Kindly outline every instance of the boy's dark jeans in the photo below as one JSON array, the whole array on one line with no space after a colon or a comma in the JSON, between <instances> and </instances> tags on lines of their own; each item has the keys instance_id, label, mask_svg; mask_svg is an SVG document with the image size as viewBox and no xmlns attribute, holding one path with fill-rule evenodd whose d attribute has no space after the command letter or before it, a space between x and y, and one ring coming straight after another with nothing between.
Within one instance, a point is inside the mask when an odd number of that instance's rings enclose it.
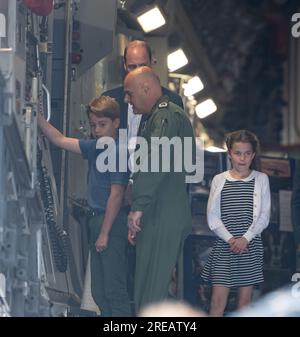
<instances>
[{"instance_id":1,"label":"boy's dark jeans","mask_svg":"<svg viewBox=\"0 0 300 337\"><path fill-rule=\"evenodd\" d=\"M104 218L104 212L91 218L89 222L90 236L91 262L91 288L93 299L98 306L101 312L101 316L109 317L126 316L131 316L130 302L127 287L127 258L126 253L128 228L127 227L127 215L125 211L121 209L113 224L109 237L108 246L103 252L97 252L95 248L95 243L99 235L102 222Z\"/></svg>"}]
</instances>

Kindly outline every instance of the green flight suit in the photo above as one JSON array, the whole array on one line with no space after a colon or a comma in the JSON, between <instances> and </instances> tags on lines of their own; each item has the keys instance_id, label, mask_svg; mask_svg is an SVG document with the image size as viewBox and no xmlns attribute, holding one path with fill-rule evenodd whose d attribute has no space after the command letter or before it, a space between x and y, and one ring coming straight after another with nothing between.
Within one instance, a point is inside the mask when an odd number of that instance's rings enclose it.
<instances>
[{"instance_id":1,"label":"green flight suit","mask_svg":"<svg viewBox=\"0 0 300 337\"><path fill-rule=\"evenodd\" d=\"M183 245L185 237L190 233L192 224L191 213L185 182L186 172L174 172L174 160L170 161L171 172L162 172L161 167L158 172L136 172L133 176L133 198L132 211L142 211L143 215L141 219L141 231L137 233L136 244L136 265L134 295L136 311L147 304L168 298L168 289L174 267L175 267ZM168 100L168 96L162 96L153 108L149 118L141 128L141 136L145 137L150 150L151 137L166 137L170 139L177 136L183 141L183 137L192 137L193 146L195 146L195 139L191 123L181 108ZM149 151L146 156L150 164L153 154ZM173 158L173 150L169 157ZM159 158L164 160L168 158Z\"/></svg>"}]
</instances>

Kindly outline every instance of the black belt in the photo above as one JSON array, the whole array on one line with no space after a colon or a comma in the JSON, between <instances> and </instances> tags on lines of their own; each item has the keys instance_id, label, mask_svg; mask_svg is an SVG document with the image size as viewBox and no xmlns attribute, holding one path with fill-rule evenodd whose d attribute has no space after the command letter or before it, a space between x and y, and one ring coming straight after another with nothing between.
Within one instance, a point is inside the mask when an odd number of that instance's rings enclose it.
<instances>
[{"instance_id":1,"label":"black belt","mask_svg":"<svg viewBox=\"0 0 300 337\"><path fill-rule=\"evenodd\" d=\"M104 213L104 211L103 210L90 208L87 211L87 215L90 217L98 216Z\"/></svg>"}]
</instances>

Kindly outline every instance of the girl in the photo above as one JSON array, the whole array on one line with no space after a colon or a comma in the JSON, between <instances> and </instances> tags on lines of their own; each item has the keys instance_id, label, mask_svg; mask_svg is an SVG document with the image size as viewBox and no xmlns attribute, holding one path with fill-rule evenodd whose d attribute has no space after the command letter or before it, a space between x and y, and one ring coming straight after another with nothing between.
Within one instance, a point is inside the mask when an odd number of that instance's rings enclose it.
<instances>
[{"instance_id":1,"label":"girl","mask_svg":"<svg viewBox=\"0 0 300 337\"><path fill-rule=\"evenodd\" d=\"M238 308L250 304L253 287L256 284L263 282L263 247L260 233L268 226L270 214L270 192L268 176L253 169L259 148L258 138L252 133L246 130L240 130L231 133L227 136L226 143L232 168L230 170L217 175L213 178L207 208L208 225L218 237L201 275L204 280L212 282L212 294L210 312L210 316L222 316L227 303L230 287L238 287Z\"/></svg>"}]
</instances>

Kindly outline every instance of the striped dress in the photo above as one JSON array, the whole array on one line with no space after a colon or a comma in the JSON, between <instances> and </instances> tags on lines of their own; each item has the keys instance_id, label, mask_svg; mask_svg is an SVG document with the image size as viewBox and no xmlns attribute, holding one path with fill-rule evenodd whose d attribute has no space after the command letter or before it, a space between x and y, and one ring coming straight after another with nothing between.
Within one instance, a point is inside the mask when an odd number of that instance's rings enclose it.
<instances>
[{"instance_id":1,"label":"striped dress","mask_svg":"<svg viewBox=\"0 0 300 337\"><path fill-rule=\"evenodd\" d=\"M254 285L263 282L263 248L261 236L257 236L250 241L247 251L241 254L237 254L230 251L230 245L218 237L216 241L208 260L203 269L201 276L205 282L209 282L213 285L222 285L226 287L238 287ZM230 181L226 180L223 188L221 192L221 220L229 232L235 237L239 237L245 234L252 222L253 216L253 196L254 192L255 178L249 181L237 180Z\"/></svg>"}]
</instances>

